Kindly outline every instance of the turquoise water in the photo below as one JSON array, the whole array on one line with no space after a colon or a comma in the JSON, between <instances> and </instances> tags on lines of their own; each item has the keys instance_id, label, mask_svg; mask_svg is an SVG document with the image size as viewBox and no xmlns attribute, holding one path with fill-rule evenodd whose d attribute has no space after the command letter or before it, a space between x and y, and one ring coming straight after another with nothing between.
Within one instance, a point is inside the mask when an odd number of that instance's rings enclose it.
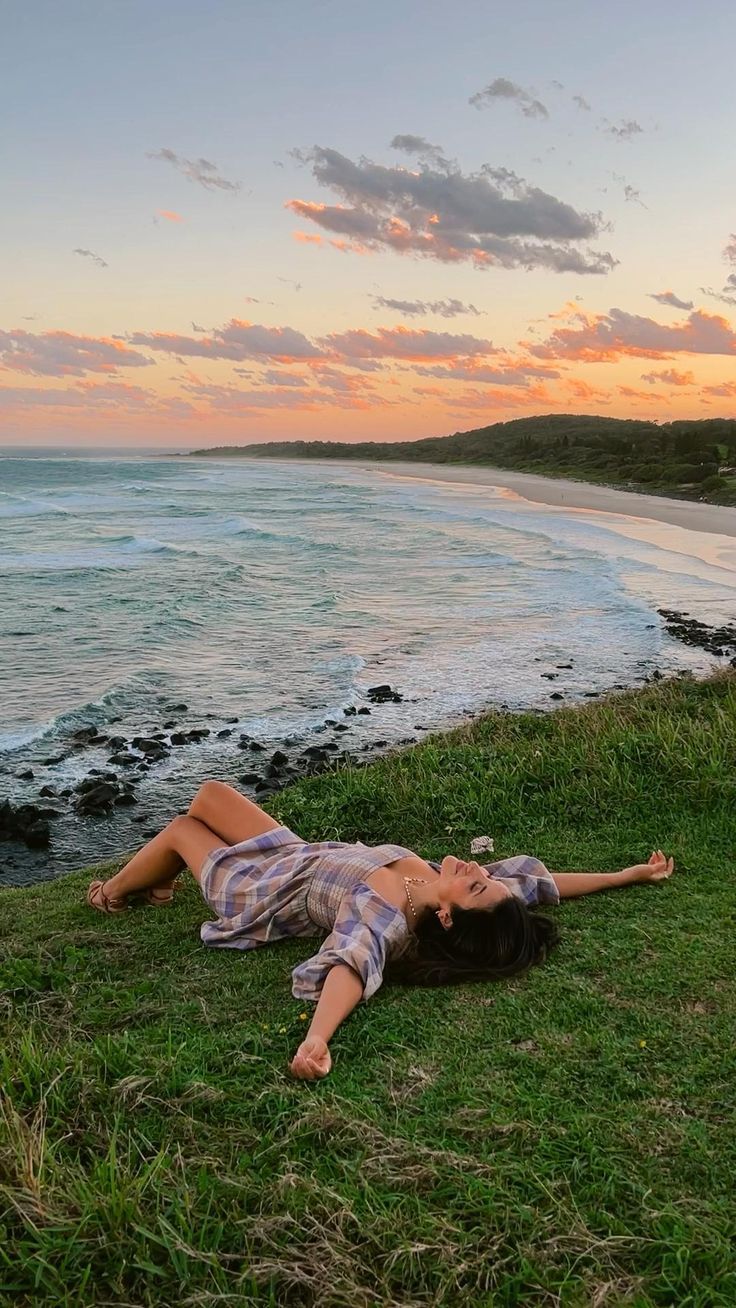
<instances>
[{"instance_id":1,"label":"turquoise water","mask_svg":"<svg viewBox=\"0 0 736 1308\"><path fill-rule=\"evenodd\" d=\"M77 726L93 724L126 735L160 728L177 702L186 702L191 725L206 717L214 729L235 718L240 729L275 742L287 735L307 742L327 717L364 702L366 687L387 681L405 697L359 720L361 741L403 739L420 725L437 728L490 705L547 708L556 688L571 702L589 690L634 683L649 670L707 669L714 661L673 641L665 634L655 608L678 607L708 621L734 617L736 569L707 562L693 551L627 537L607 515L552 511L489 487L449 486L403 479L372 468L321 462L58 456L0 458L0 611L4 652L0 673L0 795L27 798L16 774L25 763L35 767L34 794L47 776L39 761ZM214 738L153 768L147 783L174 801L206 775L226 774L231 743ZM79 777L90 760L78 756L52 768L55 783Z\"/></svg>"}]
</instances>

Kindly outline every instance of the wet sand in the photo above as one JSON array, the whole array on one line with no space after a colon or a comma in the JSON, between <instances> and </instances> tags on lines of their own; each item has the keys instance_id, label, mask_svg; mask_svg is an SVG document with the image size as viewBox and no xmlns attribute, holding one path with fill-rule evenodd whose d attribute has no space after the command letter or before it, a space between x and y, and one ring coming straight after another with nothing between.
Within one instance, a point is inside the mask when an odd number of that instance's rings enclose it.
<instances>
[{"instance_id":1,"label":"wet sand","mask_svg":"<svg viewBox=\"0 0 736 1308\"><path fill-rule=\"evenodd\" d=\"M319 460L323 462L380 471L396 476L439 482L494 486L507 489L527 500L558 508L588 510L651 520L690 530L736 537L736 508L638 493L585 483L505 470L497 470L484 466L383 461Z\"/></svg>"}]
</instances>

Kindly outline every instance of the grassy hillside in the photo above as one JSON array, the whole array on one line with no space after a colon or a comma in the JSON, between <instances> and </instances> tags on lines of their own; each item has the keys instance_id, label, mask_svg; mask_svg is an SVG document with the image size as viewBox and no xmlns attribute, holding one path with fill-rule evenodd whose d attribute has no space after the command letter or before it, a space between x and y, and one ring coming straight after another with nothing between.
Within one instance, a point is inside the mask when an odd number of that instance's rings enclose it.
<instances>
[{"instance_id":1,"label":"grassy hillside","mask_svg":"<svg viewBox=\"0 0 736 1308\"><path fill-rule=\"evenodd\" d=\"M484 464L502 468L575 478L629 489L666 494L724 504L736 504L736 419L715 419L661 423L596 416L551 414L500 423L443 437L401 442L366 442L290 441L196 450L195 455L256 457L345 458Z\"/></svg>"},{"instance_id":2,"label":"grassy hillside","mask_svg":"<svg viewBox=\"0 0 736 1308\"><path fill-rule=\"evenodd\" d=\"M0 893L4 1041L0 1053L0 1301L4 1305L308 1305L323 1308L460 1308L660 1306L733 1308L736 1282L732 1248L736 1143L734 1128L736 673L700 683L683 678L548 715L490 715L373 764L309 778L273 797L268 809L306 837L400 841L426 857L467 856L473 835L494 835L498 856L531 850L555 869L611 869L638 860L659 845L677 858L673 880L566 903L556 911L564 941L549 963L515 982L433 990L386 988L353 1015L335 1038L333 1075L314 1084L291 1081L285 1065L304 1028L304 1007L290 996L289 969L313 950L310 942L287 942L248 956L204 949L197 932L206 911L190 878L174 909L100 918L82 904L91 869L53 883Z\"/></svg>"}]
</instances>

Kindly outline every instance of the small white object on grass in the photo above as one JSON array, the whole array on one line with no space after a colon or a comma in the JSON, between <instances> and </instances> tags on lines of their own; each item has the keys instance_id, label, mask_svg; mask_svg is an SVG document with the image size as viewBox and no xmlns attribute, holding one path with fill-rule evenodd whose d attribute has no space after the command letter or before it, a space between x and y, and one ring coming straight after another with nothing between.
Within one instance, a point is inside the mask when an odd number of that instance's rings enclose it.
<instances>
[{"instance_id":1,"label":"small white object on grass","mask_svg":"<svg viewBox=\"0 0 736 1308\"><path fill-rule=\"evenodd\" d=\"M494 839L488 836L483 835L475 837L471 840L470 851L473 855L486 851L490 852L494 852Z\"/></svg>"}]
</instances>

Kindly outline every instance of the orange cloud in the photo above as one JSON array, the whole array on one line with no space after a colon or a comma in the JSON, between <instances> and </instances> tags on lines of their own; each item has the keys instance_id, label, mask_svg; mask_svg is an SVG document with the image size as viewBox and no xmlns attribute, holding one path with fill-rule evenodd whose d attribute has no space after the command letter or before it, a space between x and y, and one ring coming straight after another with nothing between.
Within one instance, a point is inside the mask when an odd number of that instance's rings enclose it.
<instances>
[{"instance_id":1,"label":"orange cloud","mask_svg":"<svg viewBox=\"0 0 736 1308\"><path fill-rule=\"evenodd\" d=\"M654 384L660 381L672 385L679 386L692 385L696 381L692 371L684 372L680 372L673 368L641 375L641 380Z\"/></svg>"},{"instance_id":2,"label":"orange cloud","mask_svg":"<svg viewBox=\"0 0 736 1308\"><path fill-rule=\"evenodd\" d=\"M162 210L158 210L158 214L169 222L180 223L184 221L183 217L174 211Z\"/></svg>"},{"instance_id":3,"label":"orange cloud","mask_svg":"<svg viewBox=\"0 0 736 1308\"><path fill-rule=\"evenodd\" d=\"M600 400L602 402L609 402L607 392L601 389L590 385L582 379L574 378L565 379L564 386L565 390L574 398L586 401Z\"/></svg>"},{"instance_id":4,"label":"orange cloud","mask_svg":"<svg viewBox=\"0 0 736 1308\"><path fill-rule=\"evenodd\" d=\"M649 392L641 391L625 385L619 385L617 388L618 392L626 397L640 400L651 403L658 402L664 397L660 394Z\"/></svg>"},{"instance_id":5,"label":"orange cloud","mask_svg":"<svg viewBox=\"0 0 736 1308\"><path fill-rule=\"evenodd\" d=\"M525 341L519 342L536 357L550 359L566 358L587 362L611 362L627 356L660 359L679 353L736 355L736 334L724 317L700 311L691 312L685 322L671 326L661 324L650 318L631 314L613 307L608 314L588 319L581 328L558 328L543 345Z\"/></svg>"},{"instance_id":6,"label":"orange cloud","mask_svg":"<svg viewBox=\"0 0 736 1308\"><path fill-rule=\"evenodd\" d=\"M296 229L292 234L293 239L300 243L307 244L322 245L324 242L322 237L318 234L307 233Z\"/></svg>"}]
</instances>

